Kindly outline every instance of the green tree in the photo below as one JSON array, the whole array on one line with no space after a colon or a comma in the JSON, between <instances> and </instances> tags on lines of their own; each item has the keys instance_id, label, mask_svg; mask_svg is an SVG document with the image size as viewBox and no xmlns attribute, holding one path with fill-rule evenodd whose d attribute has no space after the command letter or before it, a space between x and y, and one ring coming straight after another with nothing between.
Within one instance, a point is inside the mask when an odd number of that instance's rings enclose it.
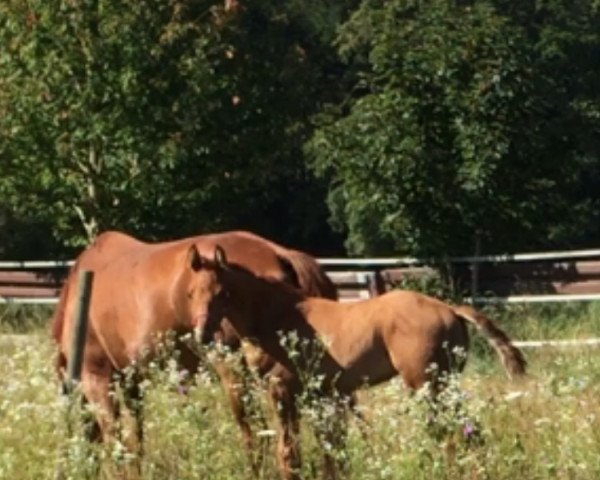
<instances>
[{"instance_id":1,"label":"green tree","mask_svg":"<svg viewBox=\"0 0 600 480\"><path fill-rule=\"evenodd\" d=\"M69 2L57 1L5 2L0 13L0 40L3 46L0 59L1 104L0 136L1 176L0 189L3 201L18 216L43 220L53 219L53 232L67 244L77 245L89 240L101 229L115 227L139 230L150 220L145 215L168 198L172 187L166 182L173 170L174 156L169 148L173 140L172 113L174 93L184 83L176 68L178 63L194 46L200 34L182 20L176 7L164 2L149 0L129 5L118 1L91 1ZM206 63L196 66L209 78L210 72Z\"/></svg>"},{"instance_id":2,"label":"green tree","mask_svg":"<svg viewBox=\"0 0 600 480\"><path fill-rule=\"evenodd\" d=\"M313 128L309 120L325 101L335 99L337 92L336 75L329 72L339 63L334 49L330 46L337 21L347 9L344 2L327 3L312 1L278 2L271 0L242 3L235 15L230 15L220 28L218 45L211 51L209 62L220 85L211 102L198 103L193 94L181 96L182 109L187 114L178 121L181 133L181 162L189 173L184 175L183 184L201 179L203 188L194 190L191 185L182 189L191 195L184 201L201 206L201 213L214 228L223 229L244 226L291 244L322 251L333 249L338 241L326 226L325 183L316 180L306 166L303 147ZM202 79L194 79L193 72L189 72L192 85L201 85Z\"/></svg>"},{"instance_id":3,"label":"green tree","mask_svg":"<svg viewBox=\"0 0 600 480\"><path fill-rule=\"evenodd\" d=\"M353 88L345 102L319 116L319 128L307 146L317 173L331 180L329 203L333 220L348 231L347 248L356 253L408 253L430 255L473 253L476 237L488 252L547 246L563 232L583 223L584 212L577 212L564 198L579 183L582 165L579 157L567 156L568 147L555 152L557 130L546 130L553 85L536 61L537 52L524 28L486 2L474 2L393 0L364 2L343 27L337 40L341 54L348 59L354 79Z\"/></svg>"},{"instance_id":4,"label":"green tree","mask_svg":"<svg viewBox=\"0 0 600 480\"><path fill-rule=\"evenodd\" d=\"M118 0L46 1L17 2L11 0L0 5L0 207L18 219L45 224L51 222L54 235L66 245L80 245L90 240L100 229L121 228L147 238L165 238L225 228L249 228L301 246L312 240L326 244L324 187L308 173L301 149L311 130L308 119L331 93L333 79L323 67L338 61L329 45L335 22L345 9L335 2L331 5L314 2L313 8L304 11L302 1L285 4L266 0L244 4L238 2L141 0L132 4Z\"/></svg>"},{"instance_id":5,"label":"green tree","mask_svg":"<svg viewBox=\"0 0 600 480\"><path fill-rule=\"evenodd\" d=\"M549 158L557 158L571 167L565 174L571 178L571 188L563 190L562 201L568 205L570 210L564 221L552 227L551 238L556 238L563 246L597 246L600 236L600 50L600 3L596 0L554 0L546 2L531 0L516 2L496 0L497 9L525 30L532 53L532 66L543 81L538 83L536 93L543 103L543 109L539 119L539 130L543 139L537 147Z\"/></svg>"}]
</instances>

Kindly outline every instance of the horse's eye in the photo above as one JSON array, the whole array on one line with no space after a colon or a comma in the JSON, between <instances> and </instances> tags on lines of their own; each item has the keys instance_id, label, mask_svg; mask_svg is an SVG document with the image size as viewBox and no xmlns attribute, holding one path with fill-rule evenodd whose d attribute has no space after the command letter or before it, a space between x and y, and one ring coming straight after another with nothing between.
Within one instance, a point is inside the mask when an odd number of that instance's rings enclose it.
<instances>
[{"instance_id":1,"label":"horse's eye","mask_svg":"<svg viewBox=\"0 0 600 480\"><path fill-rule=\"evenodd\" d=\"M220 298L226 300L230 298L230 292L227 290L221 290L218 295Z\"/></svg>"}]
</instances>

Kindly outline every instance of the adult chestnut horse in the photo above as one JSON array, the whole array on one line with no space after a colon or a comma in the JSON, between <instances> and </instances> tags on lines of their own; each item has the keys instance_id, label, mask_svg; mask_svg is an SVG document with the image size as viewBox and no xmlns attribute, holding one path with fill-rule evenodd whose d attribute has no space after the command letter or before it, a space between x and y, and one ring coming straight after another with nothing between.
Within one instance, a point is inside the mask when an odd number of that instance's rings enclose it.
<instances>
[{"instance_id":1,"label":"adult chestnut horse","mask_svg":"<svg viewBox=\"0 0 600 480\"><path fill-rule=\"evenodd\" d=\"M443 386L444 373L463 368L469 341L467 323L475 325L488 339L499 355L510 376L525 374L526 362L520 350L513 346L507 335L488 318L468 306L455 307L416 292L396 290L371 299L354 303L340 303L326 299L312 298L281 282L258 277L247 269L227 261L225 251L217 246L213 260L204 259L202 271L205 278L205 293L214 296L210 306L225 314L240 337L256 344L278 362L270 373L270 395L277 404L280 424L278 447L278 460L284 479L298 479L299 455L298 434L299 420L295 399L304 387L302 370L307 369L314 379L317 374L324 380L319 393L333 399L349 395L364 384L375 385L399 374L410 389L417 390L429 382L434 392ZM287 333L296 338L313 340L318 347L312 354L290 355L281 342ZM336 478L336 466L333 458L325 453L325 467L328 478ZM344 423L331 430L330 443L345 431ZM206 318L205 330L210 331L217 316ZM316 363L310 358L319 348L322 354ZM344 415L334 415L331 420L340 420Z\"/></svg>"},{"instance_id":2,"label":"adult chestnut horse","mask_svg":"<svg viewBox=\"0 0 600 480\"><path fill-rule=\"evenodd\" d=\"M82 370L81 388L86 399L97 406L97 420L91 435L98 439L112 435L118 409L110 394L113 377L127 367L133 365L151 348L158 334L170 330L185 333L204 323L208 314L207 302L211 294L202 275L196 275L203 267L200 254L212 255L216 245L220 245L231 259L259 276L288 283L311 295L338 298L335 287L311 256L286 248L248 232L237 231L192 237L165 243L145 243L122 233L112 231L101 234L77 259L62 290L53 321L53 336L58 346L58 370L63 380L70 351L78 275L81 270L93 270L95 275L90 307L89 324ZM217 362L215 366L228 392L235 416L242 430L247 447L252 448L252 434L243 404L240 380L226 364ZM129 381L127 397L136 421L137 446L141 446L142 427L141 416L141 393L136 382ZM218 340L234 349L240 346L239 338L226 319L219 319L208 340ZM182 361L191 372L197 368L199 358L184 350ZM270 359L265 356L261 361L269 365Z\"/></svg>"}]
</instances>

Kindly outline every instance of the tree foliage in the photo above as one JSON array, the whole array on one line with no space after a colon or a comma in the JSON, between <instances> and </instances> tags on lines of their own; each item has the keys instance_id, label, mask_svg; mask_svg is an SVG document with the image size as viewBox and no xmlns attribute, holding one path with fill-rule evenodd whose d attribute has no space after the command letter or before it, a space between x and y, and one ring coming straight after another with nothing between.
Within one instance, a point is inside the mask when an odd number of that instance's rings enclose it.
<instances>
[{"instance_id":1,"label":"tree foliage","mask_svg":"<svg viewBox=\"0 0 600 480\"><path fill-rule=\"evenodd\" d=\"M134 229L146 220L139 208L139 197L152 196L155 204L162 202L164 193L155 182L168 172L173 160L172 156L162 154L173 130L170 126L171 92L177 89L177 78L170 78L167 73L185 49L180 45L191 41L179 25L171 23L173 11L160 2L146 1L126 9L120 2L9 2L3 6L1 77L3 86L1 136L4 202L24 216L55 219L54 232L68 243L80 243L93 237L99 229L127 224Z\"/></svg>"},{"instance_id":2,"label":"tree foliage","mask_svg":"<svg viewBox=\"0 0 600 480\"><path fill-rule=\"evenodd\" d=\"M165 2L145 0L132 4L118 0L51 1L8 2L1 7L0 40L4 46L0 56L0 190L3 206L17 216L44 220L52 217L54 233L64 243L78 245L90 240L100 230L119 227L146 237L171 237L217 229L247 227L300 243L317 234L326 242L320 230L327 211L322 201L312 206L289 193L302 188L315 198L323 197L323 187L308 175L300 149L307 136L308 120L326 95L320 62L329 62L334 51L326 46L329 24L317 7L305 15L294 3L284 8L276 2L264 1L247 4L198 1Z\"/></svg>"},{"instance_id":3,"label":"tree foliage","mask_svg":"<svg viewBox=\"0 0 600 480\"><path fill-rule=\"evenodd\" d=\"M0 4L0 221L0 247L8 255L38 256L85 244L100 230L119 228L151 240L243 227L318 253L331 253L341 242L327 224L328 213L352 253L472 254L476 242L489 251L592 245L600 236L600 38L600 14L597 0L508 1L320 0L275 1L193 0L125 2L121 0L6 0Z\"/></svg>"},{"instance_id":4,"label":"tree foliage","mask_svg":"<svg viewBox=\"0 0 600 480\"><path fill-rule=\"evenodd\" d=\"M474 2L393 0L364 2L342 29L338 39L340 53L348 58L355 77L355 88L346 102L320 117L320 127L308 146L316 172L330 179L329 203L334 220L348 228L347 248L356 253L406 252L430 255L473 252L476 237L491 251L547 246L565 228L575 229L583 224L585 205L573 205L563 200L577 189L585 159L572 143L571 126L556 120L556 84L525 28L486 2Z\"/></svg>"}]
</instances>

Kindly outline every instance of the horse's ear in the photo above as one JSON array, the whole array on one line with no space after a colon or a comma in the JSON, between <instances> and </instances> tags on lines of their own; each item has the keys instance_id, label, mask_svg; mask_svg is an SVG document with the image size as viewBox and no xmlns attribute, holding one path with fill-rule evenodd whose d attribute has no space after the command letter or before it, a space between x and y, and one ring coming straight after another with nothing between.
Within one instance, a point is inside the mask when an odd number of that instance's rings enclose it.
<instances>
[{"instance_id":1,"label":"horse's ear","mask_svg":"<svg viewBox=\"0 0 600 480\"><path fill-rule=\"evenodd\" d=\"M228 267L228 263L225 251L224 250L221 246L217 245L215 249L214 256L214 261L217 266L223 269L229 268Z\"/></svg>"},{"instance_id":2,"label":"horse's ear","mask_svg":"<svg viewBox=\"0 0 600 480\"><path fill-rule=\"evenodd\" d=\"M200 254L195 244L194 244L189 247L187 258L187 264L193 269L191 270L197 271L203 268L205 263L203 258Z\"/></svg>"},{"instance_id":3,"label":"horse's ear","mask_svg":"<svg viewBox=\"0 0 600 480\"><path fill-rule=\"evenodd\" d=\"M302 287L298 273L289 259L280 255L276 255L279 263L285 276L285 281L292 285L296 288L301 290Z\"/></svg>"}]
</instances>

